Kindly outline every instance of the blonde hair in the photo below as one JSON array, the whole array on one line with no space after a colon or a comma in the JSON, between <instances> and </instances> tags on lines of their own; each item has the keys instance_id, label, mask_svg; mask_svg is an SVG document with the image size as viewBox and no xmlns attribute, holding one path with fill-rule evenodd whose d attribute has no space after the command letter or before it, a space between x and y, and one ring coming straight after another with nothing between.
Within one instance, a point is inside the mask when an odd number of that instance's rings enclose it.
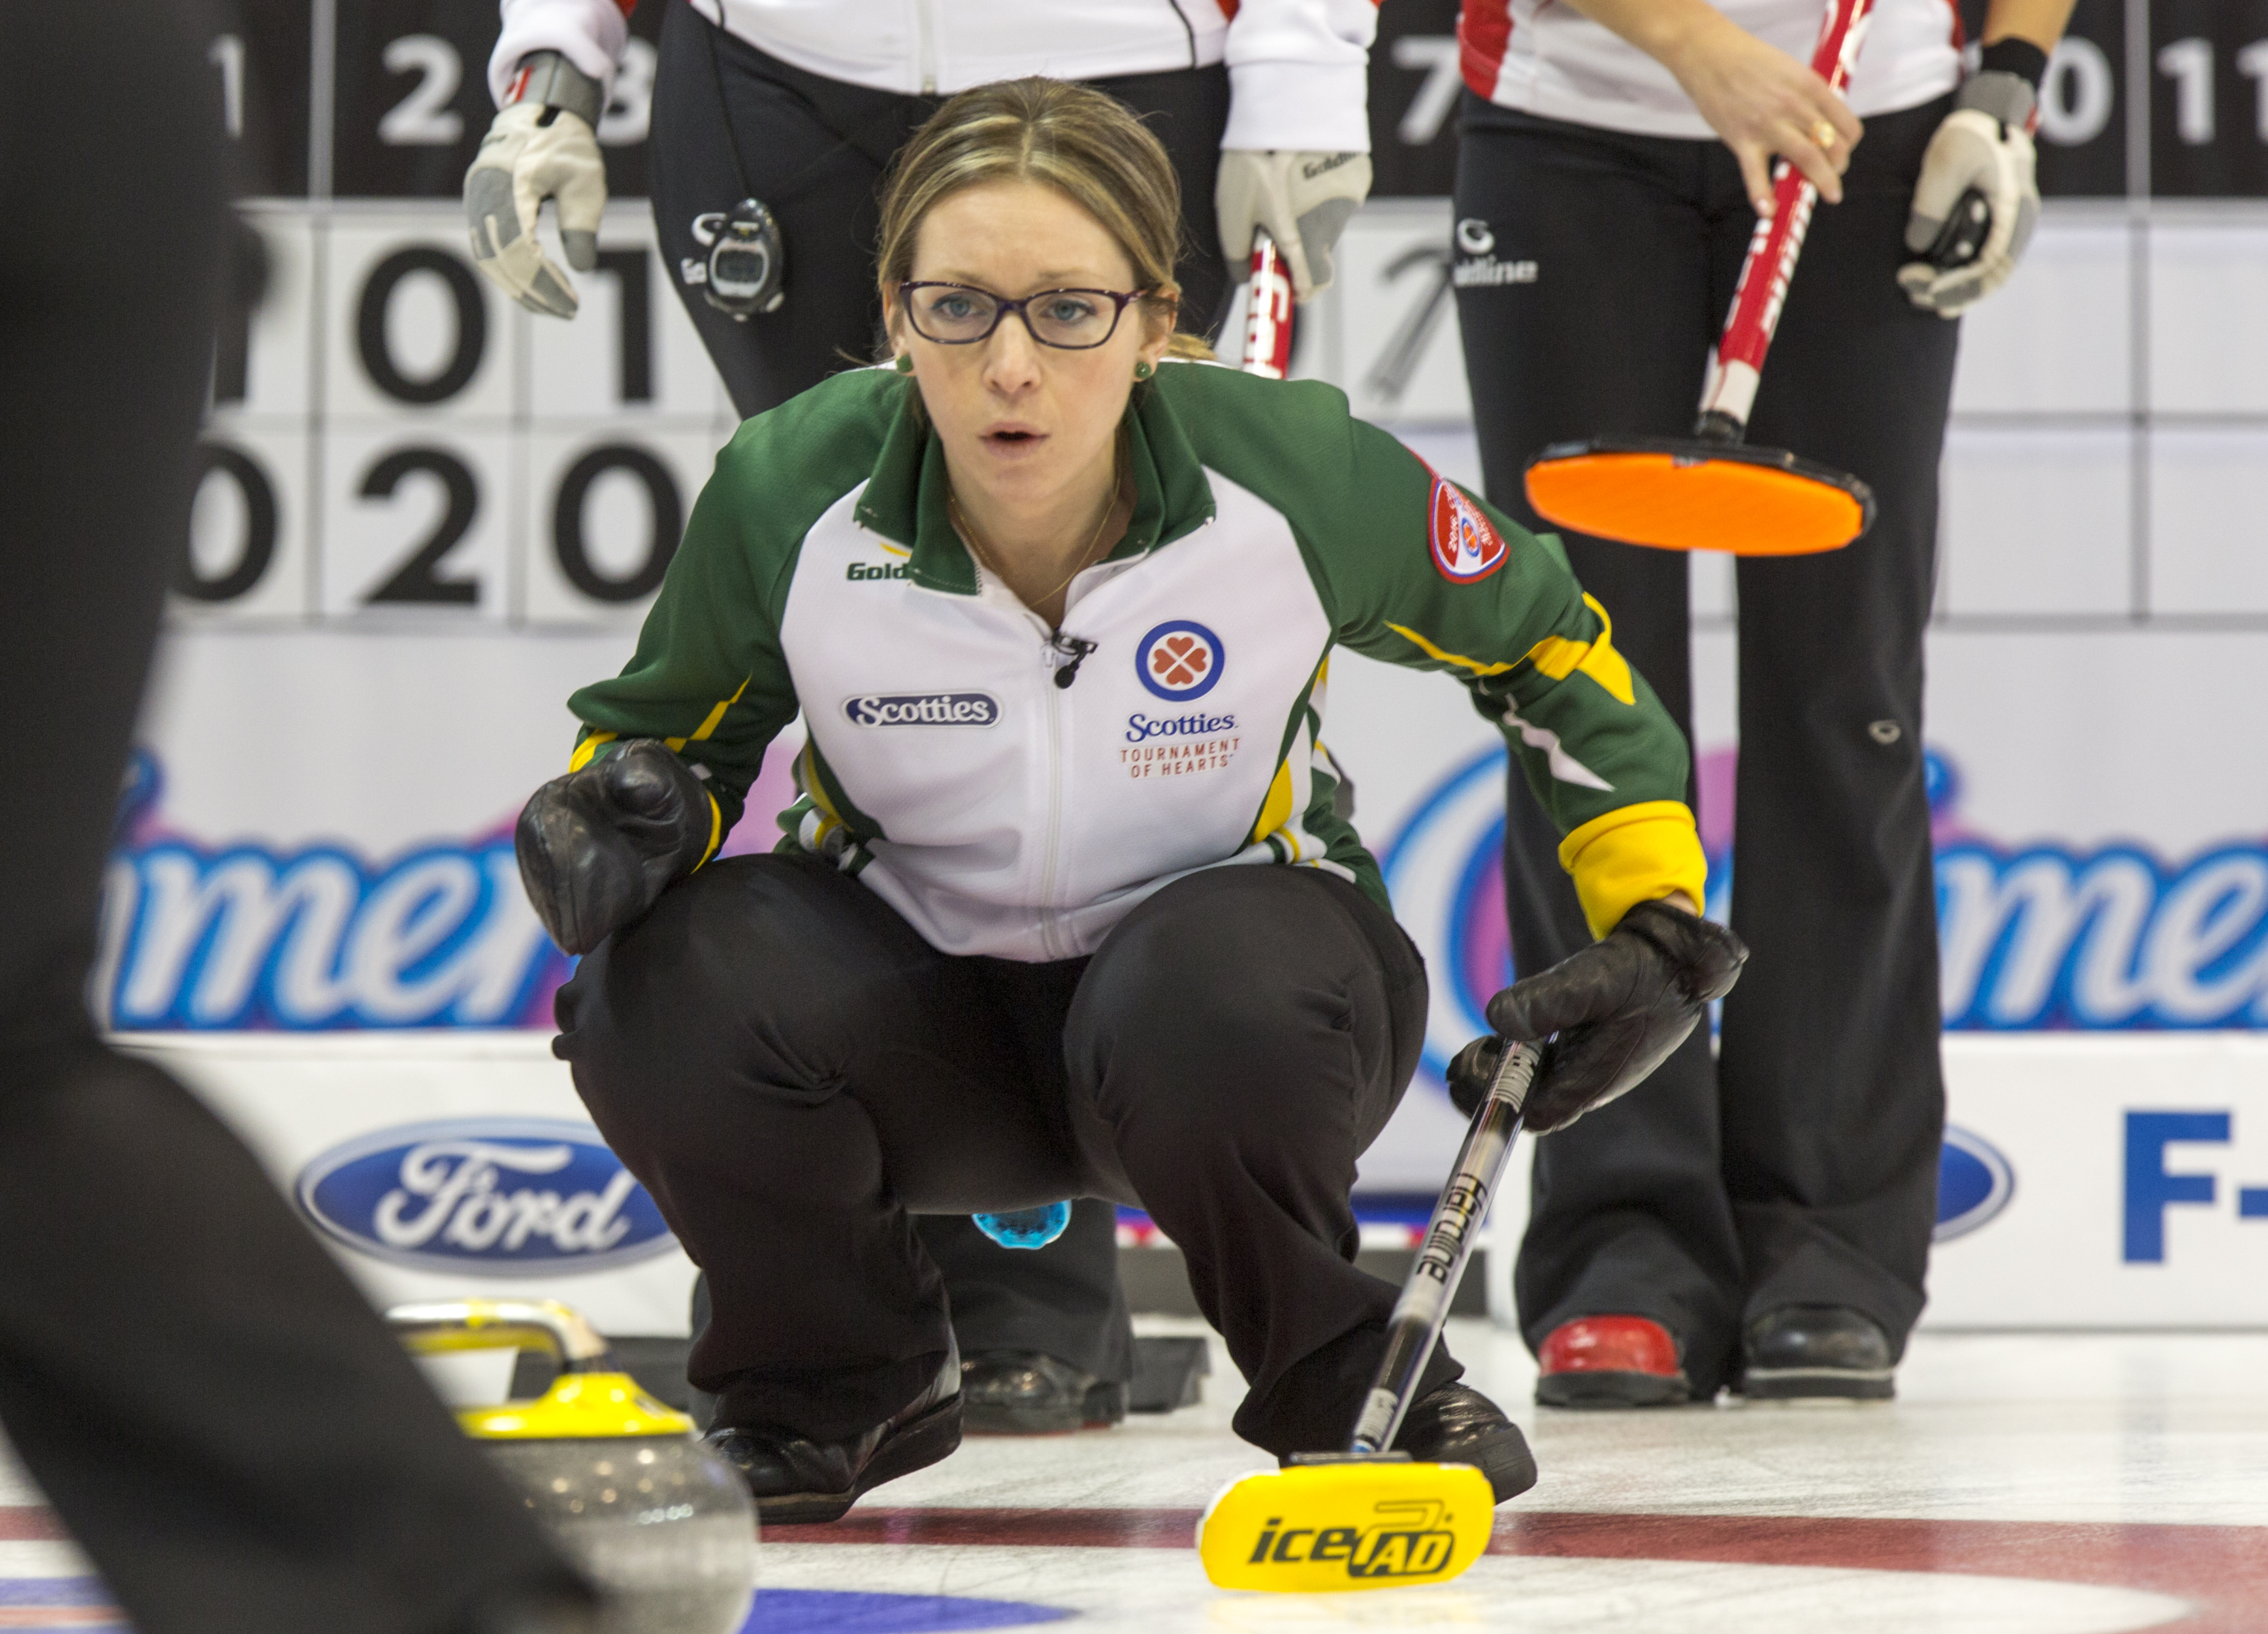
<instances>
[{"instance_id":1,"label":"blonde hair","mask_svg":"<svg viewBox=\"0 0 2268 1634\"><path fill-rule=\"evenodd\" d=\"M1084 85L1039 76L977 86L952 97L913 135L898 154L881 191L878 281L886 303L911 275L919 226L943 198L968 187L1005 181L1031 181L1050 186L1092 215L1117 242L1133 268L1145 313L1172 323L1178 317L1180 288L1173 275L1181 234L1180 181L1161 144L1139 119L1113 97ZM1168 346L1172 356L1206 358L1214 355L1200 336L1176 331Z\"/></svg>"}]
</instances>

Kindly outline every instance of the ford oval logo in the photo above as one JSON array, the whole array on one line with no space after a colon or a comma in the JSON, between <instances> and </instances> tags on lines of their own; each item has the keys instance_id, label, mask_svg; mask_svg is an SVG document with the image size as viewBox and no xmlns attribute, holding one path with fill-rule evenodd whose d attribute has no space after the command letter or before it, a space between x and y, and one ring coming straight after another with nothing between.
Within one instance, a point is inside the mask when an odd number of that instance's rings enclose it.
<instances>
[{"instance_id":1,"label":"ford oval logo","mask_svg":"<svg viewBox=\"0 0 2268 1634\"><path fill-rule=\"evenodd\" d=\"M2014 1172L2007 1158L1992 1145L1973 1133L1948 1125L1945 1130L1940 1152L1937 1221L1932 1240L1940 1243L1962 1236L1986 1224L2007 1207L2014 1191Z\"/></svg>"},{"instance_id":2,"label":"ford oval logo","mask_svg":"<svg viewBox=\"0 0 2268 1634\"><path fill-rule=\"evenodd\" d=\"M418 1270L504 1277L602 1269L666 1253L676 1245L653 1201L590 1125L555 1120L479 1119L441 1121L379 1131L332 1149L309 1162L294 1191L302 1211L327 1235L379 1259Z\"/></svg>"}]
</instances>

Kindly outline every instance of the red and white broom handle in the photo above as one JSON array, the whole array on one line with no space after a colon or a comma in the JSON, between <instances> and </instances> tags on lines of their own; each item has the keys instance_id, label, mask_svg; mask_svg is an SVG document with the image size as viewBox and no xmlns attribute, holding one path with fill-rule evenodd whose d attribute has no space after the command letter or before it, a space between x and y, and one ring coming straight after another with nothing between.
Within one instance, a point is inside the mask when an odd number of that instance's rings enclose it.
<instances>
[{"instance_id":1,"label":"red and white broom handle","mask_svg":"<svg viewBox=\"0 0 2268 1634\"><path fill-rule=\"evenodd\" d=\"M1773 215L1759 218L1742 268L1727 323L1719 344L1717 362L1703 396L1697 436L1739 441L1749 418L1764 365L1817 198L1817 189L1793 165L1782 159L1775 180ZM1874 0L1829 0L1811 66L1838 93L1847 84Z\"/></svg>"},{"instance_id":2,"label":"red and white broom handle","mask_svg":"<svg viewBox=\"0 0 2268 1634\"><path fill-rule=\"evenodd\" d=\"M1255 232L1251 253L1244 344L1241 366L1246 372L1280 381L1287 376L1292 340L1293 288L1288 270L1285 268L1272 237L1263 228Z\"/></svg>"}]
</instances>

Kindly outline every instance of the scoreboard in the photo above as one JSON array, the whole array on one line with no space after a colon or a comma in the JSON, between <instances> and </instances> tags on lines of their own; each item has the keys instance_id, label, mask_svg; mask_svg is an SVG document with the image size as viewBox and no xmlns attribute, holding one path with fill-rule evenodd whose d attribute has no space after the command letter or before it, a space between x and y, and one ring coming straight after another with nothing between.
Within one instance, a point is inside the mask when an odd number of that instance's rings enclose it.
<instances>
[{"instance_id":1,"label":"scoreboard","mask_svg":"<svg viewBox=\"0 0 2268 1634\"><path fill-rule=\"evenodd\" d=\"M2042 90L2038 169L2046 197L2257 197L2268 195L2268 0L2079 0L2066 37L2053 55ZM1456 0L1383 0L1369 91L1378 191L1390 195L1447 195L1453 183L1457 100ZM1973 41L1983 27L1984 0L1959 0L1966 35Z\"/></svg>"},{"instance_id":2,"label":"scoreboard","mask_svg":"<svg viewBox=\"0 0 2268 1634\"><path fill-rule=\"evenodd\" d=\"M383 617L409 611L473 621L574 623L634 616L658 587L691 502L734 420L696 335L661 279L646 211L637 200L609 206L596 272L578 276L584 309L571 323L525 313L473 270L459 212L447 203L371 200L315 208L267 201L246 210L269 251L269 293L240 335L223 338L203 453L206 467L175 606L184 617L205 620Z\"/></svg>"},{"instance_id":3,"label":"scoreboard","mask_svg":"<svg viewBox=\"0 0 2268 1634\"><path fill-rule=\"evenodd\" d=\"M599 129L612 195L597 271L576 275L584 310L570 323L524 313L475 273L457 202L462 177L492 115L484 68L498 25L491 0L232 0L209 47L248 218L267 244L269 297L218 345L192 547L173 600L177 622L487 627L634 625L659 584L691 502L735 418L659 260L643 196L655 46L666 0L644 0L633 17L631 47ZM2050 196L2147 201L2268 196L2268 0L2082 0L2043 85L2040 177ZM1370 80L1379 218L1349 240L1350 277L1378 297L1317 314L1302 369L1342 380L1366 415L1426 419L1465 411L1435 208L1396 211L1393 200L1440 199L1453 184L1459 99L1454 0L1384 0ZM1363 371L1356 352L1395 363Z\"/></svg>"},{"instance_id":4,"label":"scoreboard","mask_svg":"<svg viewBox=\"0 0 2268 1634\"><path fill-rule=\"evenodd\" d=\"M484 70L499 26L493 0L225 0L210 58L223 85L246 194L265 197L453 198L492 113ZM2043 191L2051 196L2228 197L2268 195L2268 0L2079 0L2066 38L2055 52L2042 94L2041 166ZM1377 189L1381 195L1447 196L1454 174L1457 100L1456 0L1383 0L1369 79ZM644 144L662 7L685 0L644 0L631 17L632 41L600 132L615 197L644 195ZM1966 30L1972 39L1983 25L1983 0L1960 0Z\"/></svg>"},{"instance_id":5,"label":"scoreboard","mask_svg":"<svg viewBox=\"0 0 2268 1634\"><path fill-rule=\"evenodd\" d=\"M567 625L634 621L657 587L711 457L735 422L701 345L662 278L643 198L647 116L660 5L649 1L600 133L612 195L596 272L576 275L585 306L571 323L527 314L474 272L456 194L492 113L484 66L498 26L492 4L243 0L226 10L210 49L249 220L267 248L269 295L242 325L219 337L191 551L175 588L180 622L328 621Z\"/></svg>"}]
</instances>

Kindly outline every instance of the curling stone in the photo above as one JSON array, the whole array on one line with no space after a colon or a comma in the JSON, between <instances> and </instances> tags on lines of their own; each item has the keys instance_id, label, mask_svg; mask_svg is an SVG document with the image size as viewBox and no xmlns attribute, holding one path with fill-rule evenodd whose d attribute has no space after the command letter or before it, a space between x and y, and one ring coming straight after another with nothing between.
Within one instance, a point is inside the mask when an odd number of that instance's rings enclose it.
<instances>
[{"instance_id":1,"label":"curling stone","mask_svg":"<svg viewBox=\"0 0 2268 1634\"><path fill-rule=\"evenodd\" d=\"M693 1438L693 1421L656 1401L615 1366L608 1344L578 1312L556 1302L474 1300L396 1306L386 1317L410 1352L425 1355L504 1348L545 1351L556 1358L562 1372L539 1400L459 1410L461 1428L480 1442L563 1550L603 1591L607 1605L597 1626L602 1634L736 1634L749 1613L756 1575L756 1515L739 1474Z\"/></svg>"}]
</instances>

